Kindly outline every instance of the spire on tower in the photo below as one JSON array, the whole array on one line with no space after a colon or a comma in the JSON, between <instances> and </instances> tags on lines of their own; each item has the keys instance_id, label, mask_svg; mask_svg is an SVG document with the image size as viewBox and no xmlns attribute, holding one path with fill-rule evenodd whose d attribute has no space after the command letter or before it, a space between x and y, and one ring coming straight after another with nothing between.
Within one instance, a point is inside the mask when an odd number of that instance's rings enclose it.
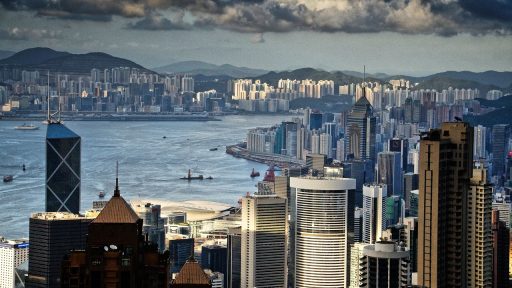
<instances>
[{"instance_id":1,"label":"spire on tower","mask_svg":"<svg viewBox=\"0 0 512 288\"><path fill-rule=\"evenodd\" d=\"M116 183L114 193L114 197L120 197L119 183L118 172L118 161L116 161Z\"/></svg>"}]
</instances>

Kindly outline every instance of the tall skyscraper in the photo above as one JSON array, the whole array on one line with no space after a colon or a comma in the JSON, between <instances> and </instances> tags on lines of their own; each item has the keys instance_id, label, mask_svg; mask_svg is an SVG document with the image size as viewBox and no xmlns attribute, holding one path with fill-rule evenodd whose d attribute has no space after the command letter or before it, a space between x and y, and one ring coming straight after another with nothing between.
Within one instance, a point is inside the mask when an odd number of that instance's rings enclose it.
<instances>
[{"instance_id":1,"label":"tall skyscraper","mask_svg":"<svg viewBox=\"0 0 512 288\"><path fill-rule=\"evenodd\" d=\"M206 245L202 246L201 255L201 265L203 269L209 269L215 272L220 272L225 275L227 271L227 248L217 245Z\"/></svg>"},{"instance_id":2,"label":"tall skyscraper","mask_svg":"<svg viewBox=\"0 0 512 288\"><path fill-rule=\"evenodd\" d=\"M227 238L227 263L226 288L240 288L241 259L241 231L240 227L235 229L230 229Z\"/></svg>"},{"instance_id":3,"label":"tall skyscraper","mask_svg":"<svg viewBox=\"0 0 512 288\"><path fill-rule=\"evenodd\" d=\"M376 119L373 115L373 109L370 103L364 95L357 101L348 117L345 138L346 143L345 148L345 157L350 158L375 161L376 152L375 146L376 136Z\"/></svg>"},{"instance_id":4,"label":"tall skyscraper","mask_svg":"<svg viewBox=\"0 0 512 288\"><path fill-rule=\"evenodd\" d=\"M389 140L389 151L392 152L398 152L401 154L402 160L401 170L404 171L407 169L408 160L409 146L408 141L407 139L399 138L394 138Z\"/></svg>"},{"instance_id":5,"label":"tall skyscraper","mask_svg":"<svg viewBox=\"0 0 512 288\"><path fill-rule=\"evenodd\" d=\"M403 174L401 167L402 163L401 154L398 152L379 152L377 160L377 182L381 184L386 184L387 188L387 196L398 195L403 197L402 186L403 178L402 174Z\"/></svg>"},{"instance_id":6,"label":"tall skyscraper","mask_svg":"<svg viewBox=\"0 0 512 288\"><path fill-rule=\"evenodd\" d=\"M509 228L506 227L503 221L500 220L500 212L496 210L493 210L492 215L493 244L493 288L508 287L509 281L509 253L506 252L509 251L510 239Z\"/></svg>"},{"instance_id":7,"label":"tall skyscraper","mask_svg":"<svg viewBox=\"0 0 512 288\"><path fill-rule=\"evenodd\" d=\"M6 240L0 237L0 287L5 288L14 288L19 287L24 284L24 274L19 273L18 269L20 266L28 261L29 253L29 243L24 240Z\"/></svg>"},{"instance_id":8,"label":"tall skyscraper","mask_svg":"<svg viewBox=\"0 0 512 288\"><path fill-rule=\"evenodd\" d=\"M418 223L419 227L418 240L418 285L426 287L467 287L466 263L467 259L467 225L469 186L473 164L473 129L465 122L449 122L442 124L440 129L435 129L423 135L420 140L419 203Z\"/></svg>"},{"instance_id":9,"label":"tall skyscraper","mask_svg":"<svg viewBox=\"0 0 512 288\"><path fill-rule=\"evenodd\" d=\"M369 244L373 244L378 241L379 241L382 236L382 232L386 229L386 203L387 188L385 184L365 184L363 187L363 242Z\"/></svg>"},{"instance_id":10,"label":"tall skyscraper","mask_svg":"<svg viewBox=\"0 0 512 288\"><path fill-rule=\"evenodd\" d=\"M409 252L406 248L391 241L379 241L374 244L365 246L363 249L363 257L365 258L360 265L361 271L362 285L359 287L379 287L386 288L409 287L410 283L409 275L410 273L409 256Z\"/></svg>"},{"instance_id":11,"label":"tall skyscraper","mask_svg":"<svg viewBox=\"0 0 512 288\"><path fill-rule=\"evenodd\" d=\"M487 128L483 126L479 125L475 127L474 128L474 157L475 159L486 158L486 136Z\"/></svg>"},{"instance_id":12,"label":"tall skyscraper","mask_svg":"<svg viewBox=\"0 0 512 288\"><path fill-rule=\"evenodd\" d=\"M507 148L510 136L510 126L505 124L498 124L493 126L492 131L492 154L493 152L492 161L492 175L500 177L504 175L505 171L505 160L507 152L506 149Z\"/></svg>"},{"instance_id":13,"label":"tall skyscraper","mask_svg":"<svg viewBox=\"0 0 512 288\"><path fill-rule=\"evenodd\" d=\"M483 167L483 163L476 162L477 166L474 167L473 174L471 179L468 203L467 224L468 229L467 250L467 281L468 287L491 287L492 283L492 263L493 259L492 240L492 188L487 178L487 169Z\"/></svg>"},{"instance_id":14,"label":"tall skyscraper","mask_svg":"<svg viewBox=\"0 0 512 288\"><path fill-rule=\"evenodd\" d=\"M61 279L61 265L63 257L68 254L70 250L79 249L85 249L86 243L87 227L93 219L74 214L67 212L50 212L46 213L39 213L33 214L29 221L29 238L30 242L29 265L29 270L26 287L60 287Z\"/></svg>"},{"instance_id":15,"label":"tall skyscraper","mask_svg":"<svg viewBox=\"0 0 512 288\"><path fill-rule=\"evenodd\" d=\"M295 247L290 250L294 252L295 277L295 287L348 287L350 279L350 246L353 242L354 197L356 186L355 179L341 178L323 178L307 176L303 177L291 177L290 186L295 197L295 210L292 214L296 220L295 225Z\"/></svg>"},{"instance_id":16,"label":"tall skyscraper","mask_svg":"<svg viewBox=\"0 0 512 288\"><path fill-rule=\"evenodd\" d=\"M274 195L270 195L255 193L255 195L242 198L242 221L241 244L241 283L240 287L246 288L255 287L287 287L287 256L288 220L287 200Z\"/></svg>"},{"instance_id":17,"label":"tall skyscraper","mask_svg":"<svg viewBox=\"0 0 512 288\"><path fill-rule=\"evenodd\" d=\"M46 212L69 212L77 214L80 210L81 161L81 138L76 134L61 123L56 123L52 122L48 124L46 138Z\"/></svg>"}]
</instances>

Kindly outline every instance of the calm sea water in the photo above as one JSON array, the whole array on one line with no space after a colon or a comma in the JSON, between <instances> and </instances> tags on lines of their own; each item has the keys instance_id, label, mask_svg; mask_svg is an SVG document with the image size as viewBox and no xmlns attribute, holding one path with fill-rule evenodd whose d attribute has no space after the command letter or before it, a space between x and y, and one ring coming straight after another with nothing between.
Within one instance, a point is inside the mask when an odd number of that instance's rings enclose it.
<instances>
[{"instance_id":1,"label":"calm sea water","mask_svg":"<svg viewBox=\"0 0 512 288\"><path fill-rule=\"evenodd\" d=\"M291 116L226 116L221 121L205 122L68 122L64 124L82 137L82 158L81 211L92 208L92 201L98 199L98 192L102 190L107 193L105 199L111 198L115 180L115 162L119 161L119 173L121 194L128 200L136 198L162 199L175 201L190 200L209 200L235 205L239 198L247 192L255 191L255 185L259 179L251 179L249 175L253 167L263 173L266 165L232 157L225 153L225 146L245 140L248 129L260 126L270 126L285 120L290 120ZM0 182L0 235L9 238L28 237L28 220L31 213L44 211L45 175L45 142L46 126L39 123L40 129L33 131L13 130L23 122L0 121L0 175L14 175L14 180L9 183ZM195 173L213 177L213 180L194 181L190 182L178 179L186 175L189 168ZM22 164L26 165L27 171L22 171ZM217 152L208 150L218 146Z\"/></svg>"}]
</instances>

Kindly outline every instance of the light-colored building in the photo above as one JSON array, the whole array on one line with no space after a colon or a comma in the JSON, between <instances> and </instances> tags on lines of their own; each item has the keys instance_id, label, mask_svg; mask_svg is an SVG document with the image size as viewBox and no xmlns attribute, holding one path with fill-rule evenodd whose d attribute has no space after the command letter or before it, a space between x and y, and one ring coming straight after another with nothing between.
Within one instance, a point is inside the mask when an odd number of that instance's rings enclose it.
<instances>
[{"instance_id":1,"label":"light-colored building","mask_svg":"<svg viewBox=\"0 0 512 288\"><path fill-rule=\"evenodd\" d=\"M334 178L306 176L290 178L290 186L295 202L292 206L294 210L292 214L296 216L295 229L295 245L292 249L295 269L295 287L349 287L350 246L353 242L354 225L353 220L356 180L347 178Z\"/></svg>"},{"instance_id":2,"label":"light-colored building","mask_svg":"<svg viewBox=\"0 0 512 288\"><path fill-rule=\"evenodd\" d=\"M268 195L255 193L255 196L247 196L242 198L242 222L241 245L241 282L240 287L246 288L259 287L287 287L287 246L288 228L287 219L288 215L287 206L287 200L273 195Z\"/></svg>"},{"instance_id":3,"label":"light-colored building","mask_svg":"<svg viewBox=\"0 0 512 288\"><path fill-rule=\"evenodd\" d=\"M16 287L16 283L24 283L24 275L19 275L17 268L24 263L28 261L29 251L29 245L28 241L24 240L6 240L0 237L0 288L12 288Z\"/></svg>"},{"instance_id":4,"label":"light-colored building","mask_svg":"<svg viewBox=\"0 0 512 288\"><path fill-rule=\"evenodd\" d=\"M386 200L387 188L386 184L365 184L363 187L363 229L362 234L363 242L369 244L373 244L378 241L379 241L382 236L382 232L386 229Z\"/></svg>"},{"instance_id":5,"label":"light-colored building","mask_svg":"<svg viewBox=\"0 0 512 288\"><path fill-rule=\"evenodd\" d=\"M467 254L467 278L468 287L488 287L492 286L493 273L492 269L493 261L493 249L492 212L492 189L491 185L488 181L487 169L481 166L478 166L473 169L473 176L470 181L470 187L468 203L468 221L467 225L468 229Z\"/></svg>"},{"instance_id":6,"label":"light-colored building","mask_svg":"<svg viewBox=\"0 0 512 288\"><path fill-rule=\"evenodd\" d=\"M362 274L361 267L365 262L365 257L363 254L364 247L370 244L362 243L358 242L360 243L355 243L351 245L350 278L350 284L349 288L358 288L362 286L362 280L363 276Z\"/></svg>"}]
</instances>

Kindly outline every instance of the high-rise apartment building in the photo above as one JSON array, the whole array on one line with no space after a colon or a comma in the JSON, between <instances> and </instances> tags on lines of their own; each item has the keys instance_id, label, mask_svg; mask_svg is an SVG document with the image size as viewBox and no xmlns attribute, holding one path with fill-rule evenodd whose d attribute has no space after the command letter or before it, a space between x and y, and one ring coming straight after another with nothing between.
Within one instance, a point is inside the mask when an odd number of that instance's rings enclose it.
<instances>
[{"instance_id":1,"label":"high-rise apartment building","mask_svg":"<svg viewBox=\"0 0 512 288\"><path fill-rule=\"evenodd\" d=\"M287 256L288 220L287 200L273 195L255 193L255 195L242 198L242 220L241 243L241 282L240 287L246 288L259 287L287 287Z\"/></svg>"},{"instance_id":2,"label":"high-rise apartment building","mask_svg":"<svg viewBox=\"0 0 512 288\"><path fill-rule=\"evenodd\" d=\"M80 210L81 161L81 138L76 134L61 123L52 123L48 123L46 139L46 212L69 212L77 214Z\"/></svg>"},{"instance_id":3,"label":"high-rise apartment building","mask_svg":"<svg viewBox=\"0 0 512 288\"><path fill-rule=\"evenodd\" d=\"M367 98L363 96L357 101L348 117L345 138L346 143L345 148L345 157L361 160L368 160L375 161L376 150L375 146L376 136L376 119L373 115L373 109Z\"/></svg>"},{"instance_id":4,"label":"high-rise apartment building","mask_svg":"<svg viewBox=\"0 0 512 288\"><path fill-rule=\"evenodd\" d=\"M365 246L363 249L363 254L364 260L360 263L361 271L361 287L377 287L388 288L409 287L410 283L409 251L404 247L392 241L379 241L374 244Z\"/></svg>"},{"instance_id":5,"label":"high-rise apartment building","mask_svg":"<svg viewBox=\"0 0 512 288\"><path fill-rule=\"evenodd\" d=\"M291 192L295 197L294 211L292 213L296 219L294 231L295 235L293 253L295 272L295 287L348 287L350 279L350 246L353 242L353 234L354 203L356 184L355 179L341 178L329 178L305 176L303 177L291 177L290 182Z\"/></svg>"},{"instance_id":6,"label":"high-rise apartment building","mask_svg":"<svg viewBox=\"0 0 512 288\"><path fill-rule=\"evenodd\" d=\"M467 283L468 287L491 287L492 283L492 263L493 259L492 240L492 188L487 178L487 169L483 167L483 163L477 162L473 170L473 174L470 180L470 188L468 200L467 227L468 231L467 248Z\"/></svg>"},{"instance_id":7,"label":"high-rise apartment building","mask_svg":"<svg viewBox=\"0 0 512 288\"><path fill-rule=\"evenodd\" d=\"M419 178L418 247L418 285L426 287L467 287L467 280L466 265L468 254L467 247L468 231L468 206L469 186L473 165L473 128L463 122L448 122L442 124L440 129L434 129L422 136L420 141Z\"/></svg>"},{"instance_id":8,"label":"high-rise apartment building","mask_svg":"<svg viewBox=\"0 0 512 288\"><path fill-rule=\"evenodd\" d=\"M363 221L362 242L369 244L373 244L378 241L379 241L382 236L382 232L386 229L386 199L387 189L386 184L365 184L363 187Z\"/></svg>"},{"instance_id":9,"label":"high-rise apartment building","mask_svg":"<svg viewBox=\"0 0 512 288\"><path fill-rule=\"evenodd\" d=\"M475 127L474 128L474 157L475 159L479 159L481 158L485 159L487 154L486 151L486 136L487 128L483 126L479 125Z\"/></svg>"},{"instance_id":10,"label":"high-rise apartment building","mask_svg":"<svg viewBox=\"0 0 512 288\"><path fill-rule=\"evenodd\" d=\"M25 278L23 274L19 273L17 269L24 263L28 262L29 252L29 245L28 241L22 240L6 240L0 237L0 288L14 288L19 287L24 284L25 280L23 279Z\"/></svg>"},{"instance_id":11,"label":"high-rise apartment building","mask_svg":"<svg viewBox=\"0 0 512 288\"><path fill-rule=\"evenodd\" d=\"M68 254L70 250L79 249L85 249L86 245L87 228L93 219L74 214L67 212L50 212L46 213L39 213L33 214L29 221L29 238L30 242L29 265L29 270L26 287L43 287L47 288L60 287L61 279L61 266L63 257Z\"/></svg>"}]
</instances>

